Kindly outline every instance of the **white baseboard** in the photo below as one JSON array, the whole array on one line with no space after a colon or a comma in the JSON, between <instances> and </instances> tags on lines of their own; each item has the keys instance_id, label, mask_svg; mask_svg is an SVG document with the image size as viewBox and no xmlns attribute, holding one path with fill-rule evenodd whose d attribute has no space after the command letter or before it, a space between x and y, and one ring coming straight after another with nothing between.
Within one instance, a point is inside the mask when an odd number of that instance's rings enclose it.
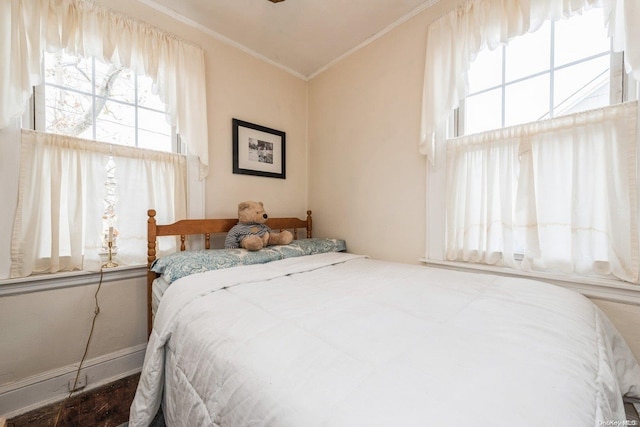
<instances>
[{"instance_id":1,"label":"white baseboard","mask_svg":"<svg viewBox=\"0 0 640 427\"><path fill-rule=\"evenodd\" d=\"M30 411L65 399L69 394L68 387L69 381L75 379L78 363L19 380L15 382L0 386L0 417L8 419ZM80 376L86 375L87 381L87 386L75 394L96 388L117 380L140 372L144 359L146 343L84 361Z\"/></svg>"}]
</instances>

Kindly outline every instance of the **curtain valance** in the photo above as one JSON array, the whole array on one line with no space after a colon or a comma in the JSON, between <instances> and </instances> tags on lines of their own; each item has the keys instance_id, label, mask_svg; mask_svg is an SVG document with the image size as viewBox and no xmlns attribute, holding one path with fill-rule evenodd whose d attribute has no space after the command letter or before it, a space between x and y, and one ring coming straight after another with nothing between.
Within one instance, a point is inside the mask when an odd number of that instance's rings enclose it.
<instances>
[{"instance_id":1,"label":"curtain valance","mask_svg":"<svg viewBox=\"0 0 640 427\"><path fill-rule=\"evenodd\" d=\"M591 7L604 6L604 21L616 51L625 51L625 68L636 80L640 80L640 6L639 0L470 0L432 23L428 29L423 95L420 152L426 155L433 164L444 140L444 127L451 112L468 93L468 71L471 63L483 48L493 49L517 36L537 30L545 21L569 17Z\"/></svg>"},{"instance_id":2,"label":"curtain valance","mask_svg":"<svg viewBox=\"0 0 640 427\"><path fill-rule=\"evenodd\" d=\"M41 83L43 78L41 66L43 50L53 51L63 49L70 53L86 56L91 56L132 69L135 73L149 75L157 85L159 95L167 107L167 112L190 151L200 159L200 179L208 174L208 131L207 126L204 54L202 49L146 24L90 2L79 0L0 0L0 128L8 126L12 119L21 115L32 92L32 87Z\"/></svg>"}]
</instances>

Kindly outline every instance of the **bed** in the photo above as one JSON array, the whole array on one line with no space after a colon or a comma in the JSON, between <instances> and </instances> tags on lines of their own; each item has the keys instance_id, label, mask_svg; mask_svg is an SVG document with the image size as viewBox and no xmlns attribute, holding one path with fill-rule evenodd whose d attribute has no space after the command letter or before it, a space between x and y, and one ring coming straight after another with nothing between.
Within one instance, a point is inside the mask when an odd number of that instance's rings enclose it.
<instances>
[{"instance_id":1,"label":"bed","mask_svg":"<svg viewBox=\"0 0 640 427\"><path fill-rule=\"evenodd\" d=\"M606 316L582 294L542 282L388 262L346 252L345 241L311 237L311 212L305 220L270 220L271 228L306 228L306 238L261 254L237 255L231 263L225 250L172 255L155 260L155 235L221 232L220 220L210 223L185 221L165 227L149 222L150 279L156 280L158 272L169 281L155 315L139 384L131 409L129 427L148 426L161 405L168 426L433 426L467 424L481 426L581 426L624 425L623 395L640 398L640 368L625 342ZM193 269L184 265L197 258ZM170 273L172 261L178 264Z\"/></svg>"},{"instance_id":2,"label":"bed","mask_svg":"<svg viewBox=\"0 0 640 427\"><path fill-rule=\"evenodd\" d=\"M157 237L174 236L179 238L179 252L185 252L187 248L187 239L191 236L204 236L204 251L211 249L211 237L217 234L226 233L239 222L237 218L219 219L195 219L181 220L171 224L162 225L157 223L155 209L148 209L147 244L147 325L148 333L151 334L154 313L164 292L170 284L162 279L162 274L155 271L153 267L156 262ZM312 238L312 212L308 209L305 221L294 217L284 218L269 218L266 224L274 230L289 230L293 233L294 239L298 239L298 229L304 229L306 238ZM242 254L244 251L227 251L227 253L235 253ZM206 269L206 265L201 265L202 272ZM191 266L191 271L197 269ZM201 252L195 252L196 256Z\"/></svg>"}]
</instances>

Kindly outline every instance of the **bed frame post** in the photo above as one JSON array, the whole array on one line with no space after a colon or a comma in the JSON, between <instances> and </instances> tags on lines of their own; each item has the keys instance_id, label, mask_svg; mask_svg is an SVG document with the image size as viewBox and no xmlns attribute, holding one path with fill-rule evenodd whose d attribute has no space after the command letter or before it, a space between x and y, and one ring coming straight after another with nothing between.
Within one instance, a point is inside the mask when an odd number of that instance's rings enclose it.
<instances>
[{"instance_id":1,"label":"bed frame post","mask_svg":"<svg viewBox=\"0 0 640 427\"><path fill-rule=\"evenodd\" d=\"M311 210L307 210L307 219L306 217L307 225L307 229L306 227L307 233L307 238L312 238L312 212Z\"/></svg>"},{"instance_id":2,"label":"bed frame post","mask_svg":"<svg viewBox=\"0 0 640 427\"><path fill-rule=\"evenodd\" d=\"M153 324L152 313L152 284L156 277L156 273L151 270L151 265L156 258L156 222L155 218L156 212L154 209L148 209L148 227L147 260L147 327L148 337L151 333Z\"/></svg>"}]
</instances>

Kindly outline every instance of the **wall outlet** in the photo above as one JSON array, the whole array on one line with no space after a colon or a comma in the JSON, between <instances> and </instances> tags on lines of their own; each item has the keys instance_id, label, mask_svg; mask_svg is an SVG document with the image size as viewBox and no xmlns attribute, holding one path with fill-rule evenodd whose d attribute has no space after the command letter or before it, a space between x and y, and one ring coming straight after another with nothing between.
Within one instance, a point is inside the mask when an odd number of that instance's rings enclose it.
<instances>
[{"instance_id":1,"label":"wall outlet","mask_svg":"<svg viewBox=\"0 0 640 427\"><path fill-rule=\"evenodd\" d=\"M82 389L86 387L87 383L87 375L85 374L79 374L78 378L76 383L75 377L69 380L68 385L68 390L71 392L77 391Z\"/></svg>"}]
</instances>

